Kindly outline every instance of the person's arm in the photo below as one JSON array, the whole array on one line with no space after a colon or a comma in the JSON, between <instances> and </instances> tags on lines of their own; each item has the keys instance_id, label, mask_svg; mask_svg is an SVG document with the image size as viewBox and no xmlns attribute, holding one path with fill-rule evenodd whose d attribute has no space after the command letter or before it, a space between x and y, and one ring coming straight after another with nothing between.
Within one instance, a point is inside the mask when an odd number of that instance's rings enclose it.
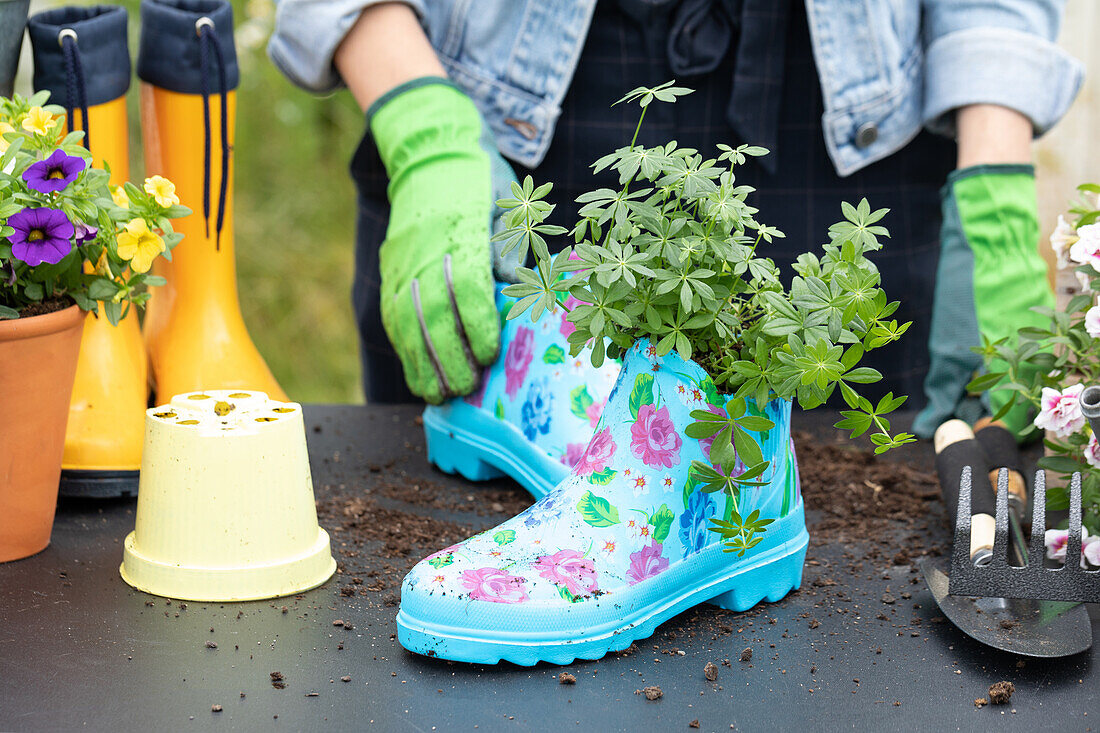
<instances>
[{"instance_id":1,"label":"person's arm","mask_svg":"<svg viewBox=\"0 0 1100 733\"><path fill-rule=\"evenodd\" d=\"M958 156L956 167L960 169L983 164L1031 163L1031 146L1033 130L1030 120L1023 114L1007 107L991 104L976 104L958 109L956 119Z\"/></svg>"},{"instance_id":2,"label":"person's arm","mask_svg":"<svg viewBox=\"0 0 1100 733\"><path fill-rule=\"evenodd\" d=\"M1049 130L1067 111L1082 84L1083 66L1055 44L1066 0L921 0L924 55L924 94L922 117L928 129L959 138L960 150L964 143L960 126L964 121L981 125L986 112L977 108L997 106L1020 113L1030 124L1029 133L1035 137ZM962 119L977 111L977 119Z\"/></svg>"},{"instance_id":3,"label":"person's arm","mask_svg":"<svg viewBox=\"0 0 1100 733\"><path fill-rule=\"evenodd\" d=\"M942 199L943 223L929 346L932 365L924 389L929 403L916 418L912 429L923 437L930 437L939 424L953 415L974 418L974 405L968 404L966 386L983 362L971 349L986 340L1012 338L1021 327L1041 325L1044 320L1032 308L1054 306L1044 262L1038 252L1039 228L1031 146L1032 137L1046 131L1065 113L1081 82L1080 66L1054 45L1062 4L1053 0L1004 0L964 5L946 0L925 0L926 19L925 122L931 129L954 135L958 146L957 169L948 178ZM1026 429L1030 419L1026 411L1014 408L1003 417L1018 436ZM1014 395L1003 389L989 392L989 408L997 413Z\"/></svg>"},{"instance_id":4,"label":"person's arm","mask_svg":"<svg viewBox=\"0 0 1100 733\"><path fill-rule=\"evenodd\" d=\"M412 8L402 2L387 2L370 6L364 9L335 52L334 63L340 75L362 109L366 111L385 93L415 79L426 77L446 77L446 73L434 52Z\"/></svg>"},{"instance_id":5,"label":"person's arm","mask_svg":"<svg viewBox=\"0 0 1100 733\"><path fill-rule=\"evenodd\" d=\"M493 257L490 241L495 201L507 195L515 175L501 158L474 102L448 78L412 8L402 3L384 2L364 7L331 54L335 71L365 112L370 134L388 174L389 224L379 254L381 314L384 328L402 364L410 391L433 403L471 392L477 387L482 367L494 362L500 346L499 321L494 300L493 265L500 261Z\"/></svg>"}]
</instances>

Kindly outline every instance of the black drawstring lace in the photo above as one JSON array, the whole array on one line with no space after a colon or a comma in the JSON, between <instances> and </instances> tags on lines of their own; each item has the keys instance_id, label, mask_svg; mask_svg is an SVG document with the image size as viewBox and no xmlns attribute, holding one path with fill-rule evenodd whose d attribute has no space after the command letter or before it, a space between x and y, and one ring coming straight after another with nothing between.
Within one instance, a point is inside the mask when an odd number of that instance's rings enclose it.
<instances>
[{"instance_id":1,"label":"black drawstring lace","mask_svg":"<svg viewBox=\"0 0 1100 733\"><path fill-rule=\"evenodd\" d=\"M82 114L82 127L84 134L83 144L87 149L91 149L89 129L88 108L84 73L77 43L76 33L70 29L64 29L59 35L59 42L62 48L66 68L67 86L67 127L70 134L74 128L73 118L75 109L78 105Z\"/></svg>"},{"instance_id":2,"label":"black drawstring lace","mask_svg":"<svg viewBox=\"0 0 1100 733\"><path fill-rule=\"evenodd\" d=\"M220 251L220 236L223 226L228 185L230 152L228 122L228 95L225 65L216 30L212 21L208 18L202 18L196 25L200 48L200 64L204 117L204 176L203 209L206 236L209 238L211 153L211 134L209 101L210 87L207 68L210 49L213 49L220 95L221 121L221 176L216 223L216 249Z\"/></svg>"}]
</instances>

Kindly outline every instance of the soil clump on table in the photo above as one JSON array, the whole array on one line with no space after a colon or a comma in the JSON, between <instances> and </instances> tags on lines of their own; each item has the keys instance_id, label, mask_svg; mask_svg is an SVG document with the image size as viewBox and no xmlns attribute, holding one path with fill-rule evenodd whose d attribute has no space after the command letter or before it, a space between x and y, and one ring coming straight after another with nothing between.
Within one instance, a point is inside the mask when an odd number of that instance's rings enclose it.
<instances>
[{"instance_id":1,"label":"soil clump on table","mask_svg":"<svg viewBox=\"0 0 1100 733\"><path fill-rule=\"evenodd\" d=\"M992 704L997 705L1004 705L1008 703L1015 691L1015 687L1012 682L1002 681L989 686L989 699Z\"/></svg>"}]
</instances>

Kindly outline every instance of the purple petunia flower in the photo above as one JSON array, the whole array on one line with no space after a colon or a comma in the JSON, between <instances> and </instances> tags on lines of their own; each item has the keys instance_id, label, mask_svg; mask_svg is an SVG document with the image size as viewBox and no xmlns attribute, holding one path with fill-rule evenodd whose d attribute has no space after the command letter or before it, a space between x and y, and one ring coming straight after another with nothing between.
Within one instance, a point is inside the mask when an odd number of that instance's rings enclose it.
<instances>
[{"instance_id":1,"label":"purple petunia flower","mask_svg":"<svg viewBox=\"0 0 1100 733\"><path fill-rule=\"evenodd\" d=\"M54 264L60 262L72 249L71 240L75 231L74 226L61 210L45 207L20 210L9 218L6 223L16 230L8 238L12 245L13 256L31 266L36 266L44 262Z\"/></svg>"},{"instance_id":2,"label":"purple petunia flower","mask_svg":"<svg viewBox=\"0 0 1100 733\"><path fill-rule=\"evenodd\" d=\"M35 163L28 167L22 176L28 187L41 193L57 192L64 189L79 176L86 166L84 159L76 156L70 156L58 149L46 159Z\"/></svg>"},{"instance_id":3,"label":"purple petunia flower","mask_svg":"<svg viewBox=\"0 0 1100 733\"><path fill-rule=\"evenodd\" d=\"M76 246L80 246L90 241L94 240L97 236L99 231L97 227L78 221L74 223L75 237Z\"/></svg>"}]
</instances>

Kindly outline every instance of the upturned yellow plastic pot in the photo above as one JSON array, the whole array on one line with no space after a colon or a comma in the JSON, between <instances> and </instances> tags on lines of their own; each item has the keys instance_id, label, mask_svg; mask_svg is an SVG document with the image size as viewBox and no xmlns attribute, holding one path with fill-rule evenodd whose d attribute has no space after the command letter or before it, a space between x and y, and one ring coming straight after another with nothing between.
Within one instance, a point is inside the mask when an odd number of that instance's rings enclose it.
<instances>
[{"instance_id":1,"label":"upturned yellow plastic pot","mask_svg":"<svg viewBox=\"0 0 1100 733\"><path fill-rule=\"evenodd\" d=\"M277 402L256 391L217 390L176 395L168 405L147 410L135 529L125 540L121 576L133 587L159 596L198 601L244 601L292 594L323 584L335 570L327 533L318 526L300 404Z\"/></svg>"},{"instance_id":2,"label":"upturned yellow plastic pot","mask_svg":"<svg viewBox=\"0 0 1100 733\"><path fill-rule=\"evenodd\" d=\"M63 310L31 317L0 321L0 563L36 554L48 545L55 511L69 404L81 339L84 313L75 305Z\"/></svg>"}]
</instances>

